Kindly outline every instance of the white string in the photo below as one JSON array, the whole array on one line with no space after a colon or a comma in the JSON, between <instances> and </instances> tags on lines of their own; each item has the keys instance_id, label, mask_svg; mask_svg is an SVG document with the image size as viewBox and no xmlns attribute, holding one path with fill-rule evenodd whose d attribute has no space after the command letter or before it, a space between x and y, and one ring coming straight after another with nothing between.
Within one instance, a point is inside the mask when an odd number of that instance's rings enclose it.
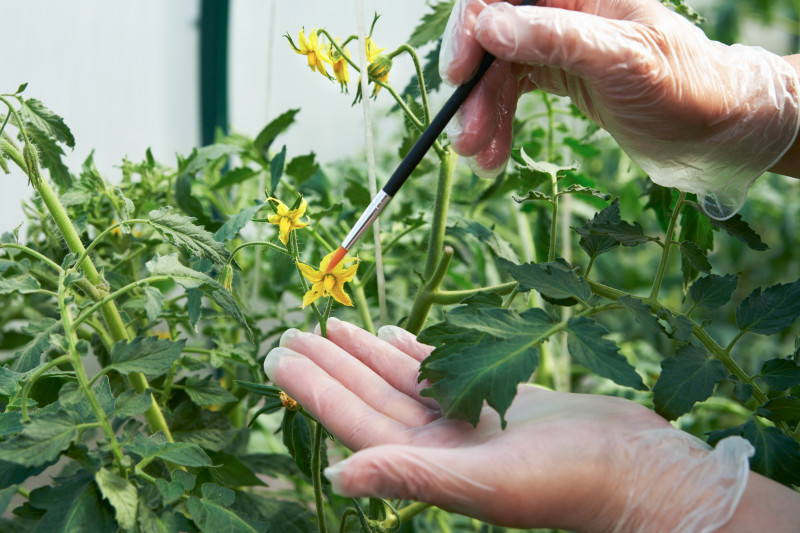
<instances>
[{"instance_id":1,"label":"white string","mask_svg":"<svg viewBox=\"0 0 800 533\"><path fill-rule=\"evenodd\" d=\"M363 0L356 0L357 29L359 56L359 68L362 74L360 78L362 101L363 118L365 129L365 149L367 157L367 165L370 195L374 198L377 194L377 185L376 180L373 136L371 124L370 103L368 83L366 48L366 26L365 22ZM386 306L385 287L385 278L383 268L379 220L375 220L372 227L373 231L375 247L376 275L380 314L380 321L382 325L388 323L388 315Z\"/></svg>"}]
</instances>

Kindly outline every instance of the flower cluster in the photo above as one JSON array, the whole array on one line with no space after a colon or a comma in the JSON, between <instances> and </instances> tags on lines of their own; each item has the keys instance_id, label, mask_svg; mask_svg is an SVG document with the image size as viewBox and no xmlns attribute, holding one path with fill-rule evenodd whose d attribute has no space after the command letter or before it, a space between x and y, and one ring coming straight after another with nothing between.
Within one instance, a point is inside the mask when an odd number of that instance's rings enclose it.
<instances>
[{"instance_id":1,"label":"flower cluster","mask_svg":"<svg viewBox=\"0 0 800 533\"><path fill-rule=\"evenodd\" d=\"M285 36L296 53L307 57L308 65L311 70L319 73L329 79L338 81L343 92L347 92L350 80L349 69L352 64L351 56L345 46L357 37L351 36L343 42L340 38L324 43L320 42L319 37L324 31L313 28L307 38L303 29L299 33L296 45L288 33ZM365 49L367 60L369 77L371 81L377 80L383 83L387 81L392 65L391 57L382 54L386 48L379 48L370 35L366 39ZM376 96L380 89L381 85L375 84L372 95ZM360 100L360 76L359 78L356 100ZM326 62L334 72L332 77L326 69Z\"/></svg>"}]
</instances>

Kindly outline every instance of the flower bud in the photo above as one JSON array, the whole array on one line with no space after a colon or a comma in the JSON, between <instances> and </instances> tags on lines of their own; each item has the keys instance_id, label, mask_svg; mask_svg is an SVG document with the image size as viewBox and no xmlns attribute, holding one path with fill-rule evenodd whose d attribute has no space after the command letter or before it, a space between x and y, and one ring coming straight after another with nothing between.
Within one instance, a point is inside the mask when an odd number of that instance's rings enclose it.
<instances>
[{"instance_id":1,"label":"flower bud","mask_svg":"<svg viewBox=\"0 0 800 533\"><path fill-rule=\"evenodd\" d=\"M233 268L231 264L226 264L223 270L223 286L227 291L232 292Z\"/></svg>"},{"instance_id":2,"label":"flower bud","mask_svg":"<svg viewBox=\"0 0 800 533\"><path fill-rule=\"evenodd\" d=\"M392 59L385 55L381 55L368 65L368 73L370 77L383 82L387 79L393 64Z\"/></svg>"}]
</instances>

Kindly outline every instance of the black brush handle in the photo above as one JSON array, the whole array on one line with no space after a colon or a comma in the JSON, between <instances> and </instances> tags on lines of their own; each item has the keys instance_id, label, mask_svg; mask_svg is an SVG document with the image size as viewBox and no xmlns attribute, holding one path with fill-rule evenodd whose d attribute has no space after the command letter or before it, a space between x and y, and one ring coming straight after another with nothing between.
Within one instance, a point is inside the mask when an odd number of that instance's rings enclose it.
<instances>
[{"instance_id":1,"label":"black brush handle","mask_svg":"<svg viewBox=\"0 0 800 533\"><path fill-rule=\"evenodd\" d=\"M422 160L452 118L471 92L487 71L496 58L489 53L485 53L475 75L468 81L457 88L418 139L398 166L382 190L389 196L393 197ZM520 5L524 6L537 4L539 0L525 0Z\"/></svg>"}]
</instances>

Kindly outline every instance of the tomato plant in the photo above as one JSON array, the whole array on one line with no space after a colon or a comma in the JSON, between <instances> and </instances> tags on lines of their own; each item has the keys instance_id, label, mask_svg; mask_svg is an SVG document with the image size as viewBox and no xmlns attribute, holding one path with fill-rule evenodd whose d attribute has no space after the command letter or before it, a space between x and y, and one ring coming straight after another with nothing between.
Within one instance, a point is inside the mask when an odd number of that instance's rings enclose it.
<instances>
[{"instance_id":1,"label":"tomato plant","mask_svg":"<svg viewBox=\"0 0 800 533\"><path fill-rule=\"evenodd\" d=\"M356 159L320 166L312 152L288 160L279 140L301 110L289 110L269 122L255 138L232 134L165 165L146 153L142 161L123 160L121 182L109 183L88 158L80 169L66 169L60 155L75 142L64 120L36 99L25 97L25 85L0 98L0 167L18 166L28 177L35 194L25 203L26 231L5 233L0 241L1 349L0 387L0 506L3 531L110 531L318 531L333 523L348 531L480 530L481 524L416 503L348 500L333 494L320 472L331 456L346 453L302 407L264 379L260 363L286 327L309 329L334 314L374 332L381 300L389 318L437 348L420 369L445 414L475 424L485 401L503 417L521 382L532 381L553 389L617 395L636 400L712 444L726 435L741 435L757 447L751 468L789 486L800 486L800 345L795 337L800 298L795 237L799 207L777 176L763 177L742 214L720 223L701 213L693 196L652 185L608 137L567 102L541 93L524 98L518 111L511 165L493 181L480 180L460 164L443 135L383 216L382 249L363 241L356 257L334 270L335 282L322 283L326 261L370 199L363 165ZM365 44L373 97L390 100L401 122L401 141L378 157L380 172L392 170L431 119L428 94L439 90L437 63L439 42L452 2L436 2L407 42L386 53L372 39L375 21ZM323 28L288 40L315 71L347 90L357 37L338 40ZM392 61L411 60L418 75L401 91L392 84ZM377 281L379 253L388 288ZM671 3L689 17L697 16L681 1Z\"/></svg>"}]
</instances>

